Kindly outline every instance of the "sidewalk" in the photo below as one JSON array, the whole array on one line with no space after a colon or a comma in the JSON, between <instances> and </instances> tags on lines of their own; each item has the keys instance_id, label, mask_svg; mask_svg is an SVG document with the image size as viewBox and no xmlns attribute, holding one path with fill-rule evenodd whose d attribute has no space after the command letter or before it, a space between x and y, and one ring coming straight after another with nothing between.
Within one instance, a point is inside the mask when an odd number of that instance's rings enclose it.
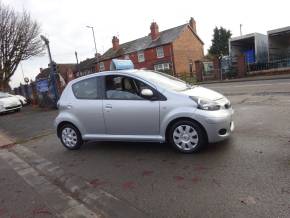
<instances>
[{"instance_id":1,"label":"sidewalk","mask_svg":"<svg viewBox=\"0 0 290 218\"><path fill-rule=\"evenodd\" d=\"M32 187L23 180L23 178L16 173L7 162L0 157L0 193L0 217L3 218L21 217L42 218L52 218L56 217L54 210L47 205L44 198L37 193ZM0 155L3 150L4 149L0 149Z\"/></svg>"},{"instance_id":2,"label":"sidewalk","mask_svg":"<svg viewBox=\"0 0 290 218\"><path fill-rule=\"evenodd\" d=\"M222 80L206 81L200 82L197 84L205 84L222 83L240 82L250 81L267 80L271 80L286 79L290 79L290 74L283 74L285 75L281 75L263 76L252 76L243 78L233 79Z\"/></svg>"},{"instance_id":3,"label":"sidewalk","mask_svg":"<svg viewBox=\"0 0 290 218\"><path fill-rule=\"evenodd\" d=\"M15 141L2 132L1 131L0 129L0 149L6 147L7 147L14 144Z\"/></svg>"}]
</instances>

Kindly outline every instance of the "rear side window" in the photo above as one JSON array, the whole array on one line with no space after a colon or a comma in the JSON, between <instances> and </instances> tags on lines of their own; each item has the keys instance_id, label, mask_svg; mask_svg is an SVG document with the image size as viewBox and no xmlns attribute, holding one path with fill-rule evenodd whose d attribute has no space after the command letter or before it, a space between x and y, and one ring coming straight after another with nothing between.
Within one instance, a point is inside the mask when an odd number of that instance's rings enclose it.
<instances>
[{"instance_id":1,"label":"rear side window","mask_svg":"<svg viewBox=\"0 0 290 218\"><path fill-rule=\"evenodd\" d=\"M100 98L100 96L98 90L98 81L97 77L92 77L94 78L85 79L76 83L72 85L72 89L74 94L76 98L81 99L96 99Z\"/></svg>"}]
</instances>

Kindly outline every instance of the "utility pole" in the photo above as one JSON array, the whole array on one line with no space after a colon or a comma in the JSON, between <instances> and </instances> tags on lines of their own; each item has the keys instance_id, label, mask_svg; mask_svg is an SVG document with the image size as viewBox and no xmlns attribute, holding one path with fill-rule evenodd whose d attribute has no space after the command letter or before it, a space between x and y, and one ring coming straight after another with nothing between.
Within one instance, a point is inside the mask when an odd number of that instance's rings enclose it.
<instances>
[{"instance_id":1,"label":"utility pole","mask_svg":"<svg viewBox=\"0 0 290 218\"><path fill-rule=\"evenodd\" d=\"M25 83L25 78L23 69L22 64L20 61L21 73L22 71L23 80Z\"/></svg>"},{"instance_id":2,"label":"utility pole","mask_svg":"<svg viewBox=\"0 0 290 218\"><path fill-rule=\"evenodd\" d=\"M50 67L50 76L53 88L54 94L55 99L54 100L55 106L58 100L59 95L58 94L56 79L55 75L57 74L56 69L56 64L52 59L49 43L49 40L44 36L42 35L40 36L41 38L44 42L47 48L48 53L49 57L50 65L49 63Z\"/></svg>"},{"instance_id":3,"label":"utility pole","mask_svg":"<svg viewBox=\"0 0 290 218\"><path fill-rule=\"evenodd\" d=\"M93 38L94 42L95 49L95 53L97 56L97 50L95 36L94 31L94 27L90 26L86 26L86 27L91 29L92 31Z\"/></svg>"},{"instance_id":4,"label":"utility pole","mask_svg":"<svg viewBox=\"0 0 290 218\"><path fill-rule=\"evenodd\" d=\"M91 26L86 26L86 27L91 29L92 31L94 41L95 51L96 64L98 67L98 56L96 44L95 36L94 32L94 28Z\"/></svg>"},{"instance_id":5,"label":"utility pole","mask_svg":"<svg viewBox=\"0 0 290 218\"><path fill-rule=\"evenodd\" d=\"M75 51L75 55L76 59L77 67L78 74L80 74L80 68L79 64L77 51Z\"/></svg>"},{"instance_id":6,"label":"utility pole","mask_svg":"<svg viewBox=\"0 0 290 218\"><path fill-rule=\"evenodd\" d=\"M240 24L240 36L242 36L242 24Z\"/></svg>"}]
</instances>

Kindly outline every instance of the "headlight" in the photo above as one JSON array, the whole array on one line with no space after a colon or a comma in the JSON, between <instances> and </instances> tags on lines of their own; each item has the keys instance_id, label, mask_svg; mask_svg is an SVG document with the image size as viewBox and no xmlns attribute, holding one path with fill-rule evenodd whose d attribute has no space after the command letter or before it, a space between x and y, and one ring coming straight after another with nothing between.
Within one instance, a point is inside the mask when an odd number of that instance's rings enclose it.
<instances>
[{"instance_id":1,"label":"headlight","mask_svg":"<svg viewBox=\"0 0 290 218\"><path fill-rule=\"evenodd\" d=\"M220 109L221 107L218 103L214 102L214 101L203 98L198 97L190 96L191 99L197 103L197 108L202 110L215 111Z\"/></svg>"}]
</instances>

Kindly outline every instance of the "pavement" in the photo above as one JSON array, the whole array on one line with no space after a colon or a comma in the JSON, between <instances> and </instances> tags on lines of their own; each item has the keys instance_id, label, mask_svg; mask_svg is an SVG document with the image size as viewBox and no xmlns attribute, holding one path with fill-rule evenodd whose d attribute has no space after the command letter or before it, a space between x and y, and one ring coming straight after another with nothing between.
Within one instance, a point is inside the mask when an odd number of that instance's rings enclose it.
<instances>
[{"instance_id":1,"label":"pavement","mask_svg":"<svg viewBox=\"0 0 290 218\"><path fill-rule=\"evenodd\" d=\"M52 122L58 111L44 111L27 106L20 112L0 116L0 134L15 140L15 145L0 149L0 217L141 217L290 217L290 118L289 114L290 102L290 79L268 80L228 83L218 83L203 85L225 94L230 99L235 110L234 120L237 128L229 140L215 144L211 144L199 153L187 155L175 152L169 145L157 143L98 142L87 143L79 151L68 151L61 145L52 128Z\"/></svg>"},{"instance_id":2,"label":"pavement","mask_svg":"<svg viewBox=\"0 0 290 218\"><path fill-rule=\"evenodd\" d=\"M254 75L256 76L251 76L240 78L233 79L217 80L211 80L207 81L199 82L199 84L204 84L221 83L227 83L240 82L253 81L270 80L290 79L290 74L281 74L279 75L266 75L260 76Z\"/></svg>"}]
</instances>

